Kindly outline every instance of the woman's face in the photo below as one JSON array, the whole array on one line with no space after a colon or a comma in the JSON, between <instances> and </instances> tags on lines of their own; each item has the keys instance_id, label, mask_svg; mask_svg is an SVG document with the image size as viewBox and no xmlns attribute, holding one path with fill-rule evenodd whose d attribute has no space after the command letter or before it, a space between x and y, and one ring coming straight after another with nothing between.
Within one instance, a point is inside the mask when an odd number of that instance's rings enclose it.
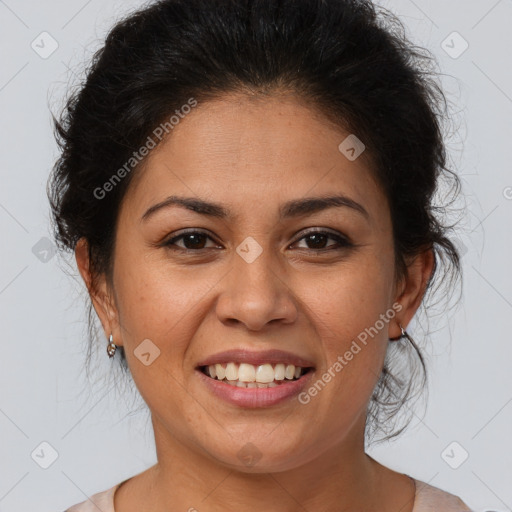
<instances>
[{"instance_id":1,"label":"woman's face","mask_svg":"<svg viewBox=\"0 0 512 512\"><path fill-rule=\"evenodd\" d=\"M323 454L362 449L366 407L383 365L388 338L400 335L397 319L405 326L414 312L395 282L392 228L387 201L361 156L353 160L352 152L338 149L347 135L291 97L256 100L234 95L198 105L174 127L171 136L149 154L144 170L132 182L120 210L114 259L114 321L99 311L106 333L113 332L115 344L124 346L128 363L137 387L151 410L158 452L162 454L178 444L194 457L253 472L280 471L299 466ZM233 349L257 352L277 348L314 363L302 392L277 403L255 406L234 404L213 392L197 366L212 355ZM171 196L220 205L228 214L224 217L214 208L201 213L174 204L148 211ZM354 204L315 208L285 207L291 203L301 204L307 198L343 196ZM264 395L275 390L231 388ZM175 240L185 229L196 233ZM327 374L316 392L308 392ZM395 314L397 301L401 301L402 313ZM248 465L246 455L257 463Z\"/></svg>"}]
</instances>

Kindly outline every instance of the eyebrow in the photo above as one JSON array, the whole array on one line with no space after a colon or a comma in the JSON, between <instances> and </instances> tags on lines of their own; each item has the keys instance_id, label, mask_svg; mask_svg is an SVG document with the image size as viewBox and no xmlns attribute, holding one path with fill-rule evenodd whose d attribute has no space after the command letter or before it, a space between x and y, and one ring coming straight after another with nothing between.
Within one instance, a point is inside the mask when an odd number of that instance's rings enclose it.
<instances>
[{"instance_id":1,"label":"eyebrow","mask_svg":"<svg viewBox=\"0 0 512 512\"><path fill-rule=\"evenodd\" d=\"M280 207L279 214L280 220L298 217L319 212L329 208L348 207L358 212L368 220L370 217L368 212L361 204L346 196L342 195L336 195L332 196L324 196L303 198L286 202ZM175 206L187 209L202 215L223 219L234 219L235 215L227 208L221 204L209 202L199 199L191 197L182 197L173 195L158 203L150 207L141 217L141 222L145 222L159 210Z\"/></svg>"}]
</instances>

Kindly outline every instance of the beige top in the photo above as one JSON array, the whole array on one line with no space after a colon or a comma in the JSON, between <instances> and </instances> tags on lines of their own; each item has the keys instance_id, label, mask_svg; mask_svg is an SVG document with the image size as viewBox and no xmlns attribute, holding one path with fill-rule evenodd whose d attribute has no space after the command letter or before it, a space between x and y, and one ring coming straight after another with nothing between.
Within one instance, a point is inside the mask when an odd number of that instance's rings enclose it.
<instances>
[{"instance_id":1,"label":"beige top","mask_svg":"<svg viewBox=\"0 0 512 512\"><path fill-rule=\"evenodd\" d=\"M457 496L421 481L413 478L416 485L416 491L413 512L474 512ZM111 488L93 495L87 500L68 508L65 512L99 512L115 512L114 505L114 494L116 490L124 481L117 484Z\"/></svg>"}]
</instances>

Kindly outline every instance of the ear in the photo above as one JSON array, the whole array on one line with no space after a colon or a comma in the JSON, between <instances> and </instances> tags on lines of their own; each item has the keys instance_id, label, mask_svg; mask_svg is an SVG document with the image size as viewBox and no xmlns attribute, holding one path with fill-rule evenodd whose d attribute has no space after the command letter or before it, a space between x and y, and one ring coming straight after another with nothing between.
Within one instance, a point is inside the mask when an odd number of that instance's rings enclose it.
<instances>
[{"instance_id":1,"label":"ear","mask_svg":"<svg viewBox=\"0 0 512 512\"><path fill-rule=\"evenodd\" d=\"M93 306L102 324L106 339L108 340L111 333L113 334L114 341L117 346L122 345L122 340L120 334L117 309L113 298L104 275L98 276L94 282L90 269L89 250L88 241L83 237L76 243L75 254L78 269L85 283L93 304Z\"/></svg>"},{"instance_id":2,"label":"ear","mask_svg":"<svg viewBox=\"0 0 512 512\"><path fill-rule=\"evenodd\" d=\"M402 307L399 314L396 315L395 320L389 329L389 338L397 338L402 335L399 323L405 329L416 312L420 305L424 296L428 282L433 272L435 260L433 249L429 248L415 256L412 261L407 263L407 274L401 281L394 301L400 303Z\"/></svg>"}]
</instances>

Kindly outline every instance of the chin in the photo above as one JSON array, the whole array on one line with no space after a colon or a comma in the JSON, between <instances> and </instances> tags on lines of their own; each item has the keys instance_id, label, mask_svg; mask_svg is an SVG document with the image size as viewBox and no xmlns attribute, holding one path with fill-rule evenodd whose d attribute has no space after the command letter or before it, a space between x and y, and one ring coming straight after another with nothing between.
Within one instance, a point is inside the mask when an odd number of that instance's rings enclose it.
<instances>
[{"instance_id":1,"label":"chin","mask_svg":"<svg viewBox=\"0 0 512 512\"><path fill-rule=\"evenodd\" d=\"M295 442L289 438L286 439L275 436L271 437L264 433L257 440L251 441L231 441L224 450L218 446L210 453L217 463L221 463L230 469L245 473L258 473L279 472L293 469L300 466L306 462L303 451L304 449L304 440L299 438Z\"/></svg>"}]
</instances>

